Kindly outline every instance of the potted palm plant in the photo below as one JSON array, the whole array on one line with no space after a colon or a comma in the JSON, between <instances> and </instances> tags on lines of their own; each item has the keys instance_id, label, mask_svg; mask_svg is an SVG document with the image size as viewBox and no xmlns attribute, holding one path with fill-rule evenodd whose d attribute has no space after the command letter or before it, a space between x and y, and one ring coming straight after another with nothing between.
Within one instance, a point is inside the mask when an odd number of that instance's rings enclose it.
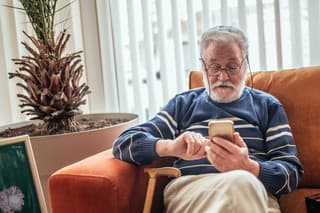
<instances>
[{"instance_id":1,"label":"potted palm plant","mask_svg":"<svg viewBox=\"0 0 320 213\"><path fill-rule=\"evenodd\" d=\"M17 78L21 80L17 85L23 89L23 93L17 95L21 103L22 112L30 117L31 121L0 127L0 137L14 136L21 130L21 134L28 133L31 137L31 141L43 189L46 195L47 178L56 170L91 155L111 147L113 141L122 131L138 122L137 115L126 113L105 113L82 115L80 106L86 103L85 96L91 92L87 83L81 83L83 68L81 57L81 51L65 54L64 52L71 35L64 30L57 34L54 30L56 9L58 0L18 0L23 7L17 9L22 10L26 13L34 31L35 36L22 32L31 43L21 42L29 54L13 60L18 68L15 72L8 73L10 78Z\"/></svg>"}]
</instances>

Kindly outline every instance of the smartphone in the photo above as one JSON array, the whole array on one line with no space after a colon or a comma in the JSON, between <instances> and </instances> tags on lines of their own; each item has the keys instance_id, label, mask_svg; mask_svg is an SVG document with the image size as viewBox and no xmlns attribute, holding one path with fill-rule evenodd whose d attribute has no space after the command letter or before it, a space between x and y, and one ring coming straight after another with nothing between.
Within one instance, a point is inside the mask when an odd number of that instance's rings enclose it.
<instances>
[{"instance_id":1,"label":"smartphone","mask_svg":"<svg viewBox=\"0 0 320 213\"><path fill-rule=\"evenodd\" d=\"M233 136L234 130L233 121L231 120L222 119L220 120L213 120L209 121L208 125L209 133L209 139L211 139L216 136L224 138L232 142L233 142Z\"/></svg>"}]
</instances>

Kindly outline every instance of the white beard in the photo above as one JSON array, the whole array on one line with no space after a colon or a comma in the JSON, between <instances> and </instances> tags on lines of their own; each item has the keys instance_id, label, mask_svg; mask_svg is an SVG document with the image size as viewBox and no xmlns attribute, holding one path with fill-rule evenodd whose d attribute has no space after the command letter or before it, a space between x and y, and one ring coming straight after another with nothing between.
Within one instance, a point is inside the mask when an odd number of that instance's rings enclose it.
<instances>
[{"instance_id":1,"label":"white beard","mask_svg":"<svg viewBox=\"0 0 320 213\"><path fill-rule=\"evenodd\" d=\"M244 90L245 86L245 82L246 78L244 76L238 88L229 81L225 82L219 81L215 82L215 84L211 85L211 88L222 84L225 84L233 87L235 90L231 95L227 97L222 97L220 96L215 92L211 90L210 92L209 83L205 70L204 72L203 70L203 82L207 92L208 92L209 97L214 101L220 103L229 103L236 100L240 98Z\"/></svg>"}]
</instances>

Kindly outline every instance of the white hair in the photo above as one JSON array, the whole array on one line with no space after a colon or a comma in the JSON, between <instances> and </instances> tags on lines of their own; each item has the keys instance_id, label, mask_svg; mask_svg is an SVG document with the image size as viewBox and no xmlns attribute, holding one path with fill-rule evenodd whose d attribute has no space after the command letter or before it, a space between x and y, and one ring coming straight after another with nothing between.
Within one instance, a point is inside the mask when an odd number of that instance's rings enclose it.
<instances>
[{"instance_id":1,"label":"white hair","mask_svg":"<svg viewBox=\"0 0 320 213\"><path fill-rule=\"evenodd\" d=\"M248 40L244 32L237 28L232 26L217 26L207 30L207 31L203 33L200 39L200 57L203 58L203 54L205 49L207 48L209 44L216 41L219 42L219 41L224 42L228 42L232 41L236 42L239 46L242 53L243 58L244 57L248 55Z\"/></svg>"}]
</instances>

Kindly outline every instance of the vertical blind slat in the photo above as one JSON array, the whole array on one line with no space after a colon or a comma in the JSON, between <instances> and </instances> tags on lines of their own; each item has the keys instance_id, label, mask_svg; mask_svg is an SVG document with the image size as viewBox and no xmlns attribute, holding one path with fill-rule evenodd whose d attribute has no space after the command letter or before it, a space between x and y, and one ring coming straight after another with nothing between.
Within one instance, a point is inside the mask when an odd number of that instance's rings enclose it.
<instances>
[{"instance_id":1,"label":"vertical blind slat","mask_svg":"<svg viewBox=\"0 0 320 213\"><path fill-rule=\"evenodd\" d=\"M161 80L163 95L163 103L165 103L169 100L170 96L169 84L167 62L166 51L167 43L167 39L165 31L164 19L163 8L163 1L156 1L156 8L157 20L158 34L159 40L158 38L159 43L158 45L160 53L160 66Z\"/></svg>"},{"instance_id":2,"label":"vertical blind slat","mask_svg":"<svg viewBox=\"0 0 320 213\"><path fill-rule=\"evenodd\" d=\"M71 25L72 26L67 26L67 29L70 30L71 35L70 43L72 42L71 46L69 43L70 52L71 51L75 49L82 49L82 42L83 44L82 37L83 37L81 29L79 26L81 26L81 18L80 13L81 15L80 6L80 1L77 1L72 4L72 5L73 6L68 9L71 10L71 17L73 17L70 21L69 25ZM97 7L97 5L102 3L104 1L98 0L96 1L96 10L98 15L98 10L99 8L101 10L105 8L101 8ZM60 20L64 18L63 17L66 17L66 15L60 18ZM70 17L69 13L67 16L69 15ZM96 18L99 19L99 17ZM56 19L57 21L57 16ZM65 25L64 28L66 27Z\"/></svg>"},{"instance_id":3,"label":"vertical blind slat","mask_svg":"<svg viewBox=\"0 0 320 213\"><path fill-rule=\"evenodd\" d=\"M258 32L259 46L259 50L260 68L263 70L267 69L266 68L266 54L265 39L264 26L263 11L263 7L262 0L257 0L257 5L256 3L257 11L257 18L258 22L257 23Z\"/></svg>"},{"instance_id":4,"label":"vertical blind slat","mask_svg":"<svg viewBox=\"0 0 320 213\"><path fill-rule=\"evenodd\" d=\"M155 89L156 79L156 74L154 65L153 52L153 43L152 20L151 1L149 0L143 0L141 1L142 5L143 26L144 42L145 46L144 44L145 59L147 76L148 98L149 115L152 116L156 114L158 110L158 102L156 97L157 97Z\"/></svg>"},{"instance_id":5,"label":"vertical blind slat","mask_svg":"<svg viewBox=\"0 0 320 213\"><path fill-rule=\"evenodd\" d=\"M274 6L275 24L276 42L277 61L277 69L281 69L283 68L282 53L281 33L281 26L280 9L279 0L275 0L274 2Z\"/></svg>"},{"instance_id":6,"label":"vertical blind slat","mask_svg":"<svg viewBox=\"0 0 320 213\"><path fill-rule=\"evenodd\" d=\"M133 99L134 101L134 112L138 113L141 119L143 120L145 119L144 112L144 105L142 101L142 91L141 87L142 83L142 80L139 62L139 52L137 42L137 36L136 19L135 6L136 8L135 2L131 0L127 0L128 22L129 36L131 63L133 87L134 93L135 98Z\"/></svg>"},{"instance_id":7,"label":"vertical blind slat","mask_svg":"<svg viewBox=\"0 0 320 213\"><path fill-rule=\"evenodd\" d=\"M202 24L203 24L202 28L203 30L201 31L204 31L208 29L212 26L212 18L210 10L211 9L210 5L210 1L208 0L202 0L202 6L203 20Z\"/></svg>"},{"instance_id":8,"label":"vertical blind slat","mask_svg":"<svg viewBox=\"0 0 320 213\"><path fill-rule=\"evenodd\" d=\"M198 52L198 48L196 34L195 12L194 4L194 0L187 0L187 6L188 24L188 29L189 47L190 57L191 64L190 62L191 67L189 68L193 69L193 70L198 68L197 63L198 65L198 57L199 59Z\"/></svg>"},{"instance_id":9,"label":"vertical blind slat","mask_svg":"<svg viewBox=\"0 0 320 213\"><path fill-rule=\"evenodd\" d=\"M247 16L245 1L243 0L238 0L238 11L239 27L245 32L247 32L247 25L246 14Z\"/></svg>"},{"instance_id":10,"label":"vertical blind slat","mask_svg":"<svg viewBox=\"0 0 320 213\"><path fill-rule=\"evenodd\" d=\"M171 4L172 22L173 33L174 49L175 57L176 73L176 77L178 84L177 83L178 88L178 92L184 91L185 89L185 83L184 60L182 50L182 44L180 24L180 15L177 2L176 0L171 0Z\"/></svg>"},{"instance_id":11,"label":"vertical blind slat","mask_svg":"<svg viewBox=\"0 0 320 213\"><path fill-rule=\"evenodd\" d=\"M56 16L55 17L56 20L62 20L66 17L73 17L64 24L60 26L62 30L66 28L71 34L71 38L66 48L66 52L72 52L75 50L84 50L84 46L83 37L86 37L82 32L83 28L82 27L81 13L80 6L80 1L76 1L70 5L66 11L62 13L60 12L58 13L60 17ZM89 106L93 106L95 108L96 105L90 96L87 95L83 98L86 100L86 104L81 106L81 110L85 113L92 112ZM101 83L101 91L100 95L104 95L104 97L98 96L94 96L98 99L102 99L105 103L104 106L112 102L105 99L106 92L103 79ZM88 81L89 71L88 69L84 69L83 74L80 81L87 82L89 87L91 88L92 83ZM88 63L91 63L85 60L86 54L82 54L82 63L84 66ZM103 70L101 70L101 75L104 76ZM57 25L56 32L58 27L60 25ZM99 39L94 40L99 42ZM97 13L97 6L95 10ZM101 69L103 69L102 64L101 65ZM100 46L98 42L98 48ZM89 43L94 43L93 41ZM99 29L96 30L99 31ZM105 102L108 101L108 103ZM101 112L101 110L98 111ZM101 57L100 60L101 62ZM106 109L101 109L104 110Z\"/></svg>"},{"instance_id":12,"label":"vertical blind slat","mask_svg":"<svg viewBox=\"0 0 320 213\"><path fill-rule=\"evenodd\" d=\"M100 39L99 42L100 46L103 80L104 91L106 107L106 111L113 112L119 112L119 103L117 91L117 86L115 69L114 60L114 53L113 51L114 47L112 39L112 33L111 20L107 18L110 17L111 13L110 6L110 2L103 0L98 0L96 6L98 17L97 15L98 20L99 30L99 37L104 39Z\"/></svg>"},{"instance_id":13,"label":"vertical blind slat","mask_svg":"<svg viewBox=\"0 0 320 213\"><path fill-rule=\"evenodd\" d=\"M123 60L124 56L124 52L123 54L124 48L122 47L123 39L123 35L121 25L122 27L120 16L121 15L120 10L119 1L111 1L111 7L113 27L114 31L113 30L113 35L115 47L116 50L115 53L116 68L118 76L118 89L119 93L120 111L123 112L129 112L128 100L127 99L128 94L127 87L128 83L128 79L124 69L124 64Z\"/></svg>"},{"instance_id":14,"label":"vertical blind slat","mask_svg":"<svg viewBox=\"0 0 320 213\"><path fill-rule=\"evenodd\" d=\"M87 53L84 57L86 62L85 64L85 70L87 78L88 85L89 85L92 92L89 97L89 106L90 112L100 112L105 110L105 104L102 73L102 70L99 41L98 34L98 26L97 19L88 19L87 17L96 16L96 1L80 1L80 10L83 14L86 13L86 16L81 16L82 30L87 33L83 33L83 50ZM95 70L95 72L90 72L91 70Z\"/></svg>"},{"instance_id":15,"label":"vertical blind slat","mask_svg":"<svg viewBox=\"0 0 320 213\"><path fill-rule=\"evenodd\" d=\"M308 0L308 4L309 22L309 32L310 40L309 38L310 46L310 64L313 65L317 65L319 64L319 60L320 40L320 26L319 22L320 18L319 9L319 4L320 4L318 0Z\"/></svg>"},{"instance_id":16,"label":"vertical blind slat","mask_svg":"<svg viewBox=\"0 0 320 213\"><path fill-rule=\"evenodd\" d=\"M5 72L4 77L4 81L6 82L7 98L8 103L6 107L7 111L3 111L8 115L6 119L11 119L11 122L16 122L21 121L26 119L25 114L20 113L21 109L18 105L20 103L16 95L17 93L21 93L22 89L15 84L22 81L16 78L12 79L8 79L8 72L13 72L17 68L11 60L12 58L16 58L22 56L26 52L20 43L21 39L20 41L18 38L22 39L22 30L24 29L21 24L15 24L18 23L24 23L25 18L19 15L17 11L3 7L3 11L0 22L2 28L3 46L1 46L4 51L4 58L8 60L4 64L5 66L3 67ZM11 4L7 1L8 5ZM26 40L25 38L22 40ZM7 108L10 107L10 109Z\"/></svg>"},{"instance_id":17,"label":"vertical blind slat","mask_svg":"<svg viewBox=\"0 0 320 213\"><path fill-rule=\"evenodd\" d=\"M0 41L0 46L3 48L0 48L0 64L2 68L2 72L0 76L0 83L2 88L0 91L1 102L0 107L0 112L7 112L5 113L1 113L0 125L8 124L9 123L13 120L12 115L12 104L10 100L10 94L8 80L7 71L9 71L9 67L5 60L7 57L6 58L5 44L6 38L4 32L8 33L7 32L7 29L5 32L2 26L6 26L2 23L1 22L4 22L6 13L2 12L0 8L1 14L0 12L0 36L1 34Z\"/></svg>"},{"instance_id":18,"label":"vertical blind slat","mask_svg":"<svg viewBox=\"0 0 320 213\"><path fill-rule=\"evenodd\" d=\"M227 25L228 23L228 4L227 0L222 0L220 1L221 7L221 22L223 25Z\"/></svg>"},{"instance_id":19,"label":"vertical blind slat","mask_svg":"<svg viewBox=\"0 0 320 213\"><path fill-rule=\"evenodd\" d=\"M303 64L302 43L301 19L300 6L300 0L290 0L289 2L288 0L289 6L290 27L290 28L292 56L292 66L295 67L301 66Z\"/></svg>"},{"instance_id":20,"label":"vertical blind slat","mask_svg":"<svg viewBox=\"0 0 320 213\"><path fill-rule=\"evenodd\" d=\"M80 5L80 1L77 1L72 4L72 6L68 7L68 14L57 13L61 16L60 17L59 19L56 15L55 18L57 20L62 20L66 17L69 17L71 12L71 17L73 17L68 24L68 26L63 26L63 28L68 28L66 29L70 30L71 36L70 42L67 46L66 52L72 52L76 49L78 50L82 50L84 49L84 45L83 38L85 36L82 32L83 28L78 26L82 26L82 22L80 14L81 14ZM96 105L91 103L93 102L92 97L90 101L90 96L85 96L84 99L86 100L86 104L81 106L81 108L85 114L91 112L89 106ZM88 69L84 69L83 74L80 81L87 82L90 88L92 83L88 81L89 71ZM82 54L82 64L86 66L86 54ZM101 85L102 89L101 90L101 95L105 95L106 90L104 90L104 84L102 80ZM101 99L105 101L105 97L106 96L102 97L101 96L96 98ZM101 70L101 75L103 76L104 75L103 70ZM96 13L97 11L97 6L95 9ZM102 64L101 65L101 69L103 69ZM100 47L99 43L97 47ZM98 42L99 39L95 40ZM99 26L96 27L99 28ZM96 30L99 31L99 29ZM101 57L100 60L101 62Z\"/></svg>"},{"instance_id":21,"label":"vertical blind slat","mask_svg":"<svg viewBox=\"0 0 320 213\"><path fill-rule=\"evenodd\" d=\"M25 32L30 35L34 35L34 32L32 28L31 24L27 24L29 21L27 15L24 14L17 10L12 9L14 10L9 9L13 12L14 16L14 22L17 23L13 29L16 31L12 31L13 35L15 35L14 37L10 38L14 43L15 46L12 53L13 54L11 58L11 60L13 56L14 58L21 57L25 55L28 55L30 53L24 47L21 43L21 41L25 41L28 44L32 46L33 45L31 41L21 32L25 31ZM21 109L18 105L19 103L20 105L20 100L14 98L18 92L20 94L25 94L26 92L20 87L16 87L16 82L24 82L20 79L14 78L16 79L13 79L9 80L9 86L10 91L15 93L14 96L9 98L13 101L14 101L14 107L18 109L16 115L13 115L14 118L19 120L21 119L25 120L29 117L24 114L20 113ZM9 66L12 66L12 69L7 71L10 72L18 68L16 65L10 61ZM22 5L17 1L13 1L13 5L16 7L20 7ZM13 110L13 114L15 113Z\"/></svg>"}]
</instances>

